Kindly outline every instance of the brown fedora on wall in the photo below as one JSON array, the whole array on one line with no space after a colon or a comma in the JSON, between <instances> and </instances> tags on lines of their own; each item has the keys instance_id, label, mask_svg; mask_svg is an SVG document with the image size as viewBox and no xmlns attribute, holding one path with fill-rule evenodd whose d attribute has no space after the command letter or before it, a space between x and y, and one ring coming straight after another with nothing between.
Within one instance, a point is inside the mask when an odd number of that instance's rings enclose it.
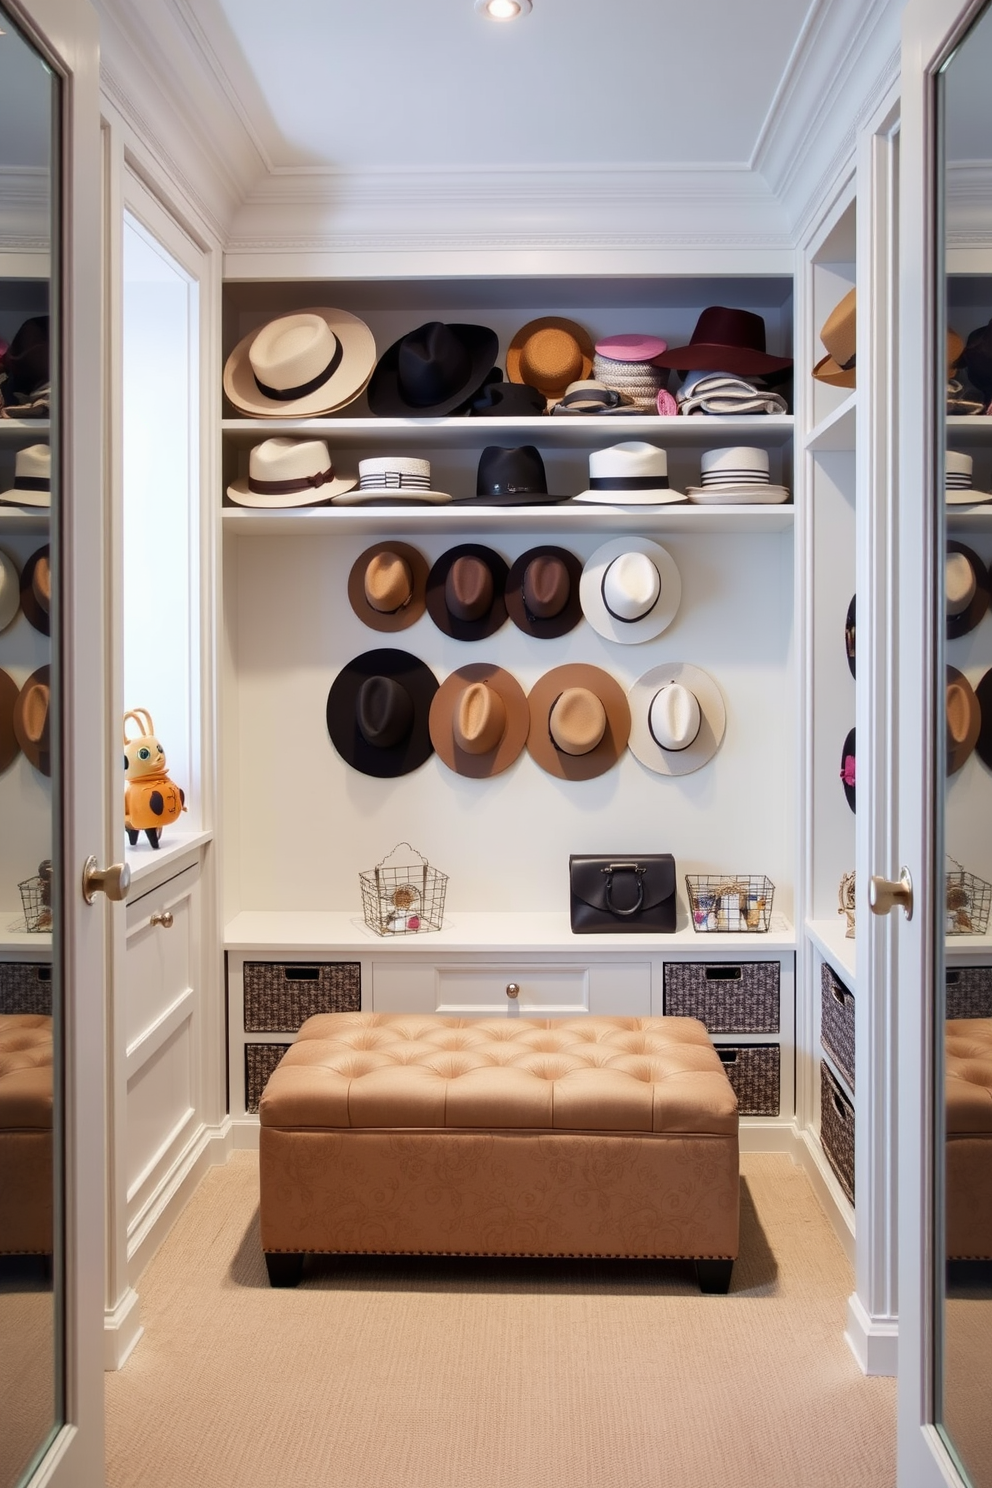
<instances>
[{"instance_id":1,"label":"brown fedora on wall","mask_svg":"<svg viewBox=\"0 0 992 1488\"><path fill-rule=\"evenodd\" d=\"M555 545L543 545L528 550L518 557L510 568L505 590L506 608L513 623L524 633L540 639L553 639L572 631L582 618L580 587L582 563L575 555Z\"/></svg>"},{"instance_id":2,"label":"brown fedora on wall","mask_svg":"<svg viewBox=\"0 0 992 1488\"><path fill-rule=\"evenodd\" d=\"M14 713L19 691L18 686L5 670L0 670L0 772L5 771L17 756L20 746L14 726Z\"/></svg>"},{"instance_id":3,"label":"brown fedora on wall","mask_svg":"<svg viewBox=\"0 0 992 1488\"><path fill-rule=\"evenodd\" d=\"M516 679L502 668L488 663L473 663L460 668L443 682L434 697L430 711L430 735L438 756L449 769L469 778L485 778L501 773L518 758L525 745L530 725L530 715L525 693Z\"/></svg>"},{"instance_id":4,"label":"brown fedora on wall","mask_svg":"<svg viewBox=\"0 0 992 1488\"><path fill-rule=\"evenodd\" d=\"M952 774L959 770L975 748L981 732L981 707L975 692L967 678L958 669L947 665L945 702L947 735L947 775Z\"/></svg>"},{"instance_id":5,"label":"brown fedora on wall","mask_svg":"<svg viewBox=\"0 0 992 1488\"><path fill-rule=\"evenodd\" d=\"M51 582L49 545L45 544L28 558L21 572L20 589L21 608L33 628L46 636L50 634L50 612Z\"/></svg>"},{"instance_id":6,"label":"brown fedora on wall","mask_svg":"<svg viewBox=\"0 0 992 1488\"><path fill-rule=\"evenodd\" d=\"M18 693L13 712L13 726L18 744L30 763L43 775L51 776L50 729L49 725L50 707L50 667L46 664L30 675Z\"/></svg>"},{"instance_id":7,"label":"brown fedora on wall","mask_svg":"<svg viewBox=\"0 0 992 1488\"><path fill-rule=\"evenodd\" d=\"M369 627L381 632L397 632L414 624L425 613L428 566L426 558L412 546L398 541L382 541L366 549L352 565L347 584L349 600L356 615Z\"/></svg>"},{"instance_id":8,"label":"brown fedora on wall","mask_svg":"<svg viewBox=\"0 0 992 1488\"><path fill-rule=\"evenodd\" d=\"M630 710L623 687L600 667L584 664L565 664L545 674L535 684L528 697L531 724L526 745L535 762L548 773L565 780L587 780L599 776L616 764L626 747L630 731Z\"/></svg>"},{"instance_id":9,"label":"brown fedora on wall","mask_svg":"<svg viewBox=\"0 0 992 1488\"><path fill-rule=\"evenodd\" d=\"M505 560L493 550L483 545L465 543L448 550L433 564L428 577L426 602L429 614L440 630L456 639L472 642L488 638L504 624L506 617L505 592L508 570Z\"/></svg>"}]
</instances>

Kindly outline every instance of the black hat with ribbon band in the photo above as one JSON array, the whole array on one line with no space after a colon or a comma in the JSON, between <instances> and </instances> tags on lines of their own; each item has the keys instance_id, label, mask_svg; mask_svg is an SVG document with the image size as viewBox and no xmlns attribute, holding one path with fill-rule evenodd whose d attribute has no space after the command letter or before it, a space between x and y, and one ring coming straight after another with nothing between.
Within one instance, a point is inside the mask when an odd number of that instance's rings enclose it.
<instances>
[{"instance_id":1,"label":"black hat with ribbon band","mask_svg":"<svg viewBox=\"0 0 992 1488\"><path fill-rule=\"evenodd\" d=\"M408 333L388 349L379 360L368 386L367 398L370 411L377 416L417 417L439 417L454 413L472 400L491 376L498 353L498 336L490 328L469 324L435 322L427 323Z\"/></svg>"},{"instance_id":2,"label":"black hat with ribbon band","mask_svg":"<svg viewBox=\"0 0 992 1488\"><path fill-rule=\"evenodd\" d=\"M0 362L0 368L6 374L10 390L26 396L50 382L49 318L46 314L32 317L24 321L18 329Z\"/></svg>"},{"instance_id":3,"label":"black hat with ribbon band","mask_svg":"<svg viewBox=\"0 0 992 1488\"><path fill-rule=\"evenodd\" d=\"M525 551L511 566L506 584L505 597L507 611L514 624L524 633L540 639L554 639L572 631L582 618L580 587L582 564L576 555L558 546L543 545Z\"/></svg>"},{"instance_id":4,"label":"black hat with ribbon band","mask_svg":"<svg viewBox=\"0 0 992 1488\"><path fill-rule=\"evenodd\" d=\"M233 481L227 488L228 497L239 505L262 508L288 508L321 503L356 486L357 479L336 476L327 444L323 440L274 437L255 446L250 453L248 474Z\"/></svg>"},{"instance_id":5,"label":"black hat with ribbon band","mask_svg":"<svg viewBox=\"0 0 992 1488\"><path fill-rule=\"evenodd\" d=\"M520 447L488 446L483 450L479 460L476 496L471 498L456 498L456 504L467 504L501 506L521 506L553 504L568 500L568 495L548 495L546 473L542 457L536 447L529 445Z\"/></svg>"},{"instance_id":6,"label":"black hat with ribbon band","mask_svg":"<svg viewBox=\"0 0 992 1488\"><path fill-rule=\"evenodd\" d=\"M328 693L326 712L327 731L339 755L356 770L374 777L391 778L413 772L429 758L433 750L429 727L430 706L439 684L432 671L416 657L399 649L384 648L366 652L350 661L337 676Z\"/></svg>"},{"instance_id":7,"label":"black hat with ribbon band","mask_svg":"<svg viewBox=\"0 0 992 1488\"><path fill-rule=\"evenodd\" d=\"M367 324L348 312L327 307L314 307L276 318L242 338L226 361L223 378L224 391L233 406L251 417L306 417L327 414L355 400L365 388L375 363L375 342Z\"/></svg>"}]
</instances>

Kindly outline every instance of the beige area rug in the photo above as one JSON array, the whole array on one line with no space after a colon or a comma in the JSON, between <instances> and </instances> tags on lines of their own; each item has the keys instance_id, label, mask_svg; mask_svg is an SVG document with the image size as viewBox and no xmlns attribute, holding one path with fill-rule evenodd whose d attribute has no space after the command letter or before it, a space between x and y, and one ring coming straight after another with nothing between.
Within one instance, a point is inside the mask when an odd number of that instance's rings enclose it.
<instances>
[{"instance_id":1,"label":"beige area rug","mask_svg":"<svg viewBox=\"0 0 992 1488\"><path fill-rule=\"evenodd\" d=\"M895 1381L863 1378L843 1338L851 1271L803 1173L781 1154L744 1156L742 1250L729 1297L700 1295L690 1264L417 1258L308 1258L303 1285L296 1291L269 1289L257 1237L257 1156L238 1152L225 1169L212 1170L138 1285L145 1335L121 1372L107 1376L107 1488L543 1488L730 1488L891 1488L895 1483Z\"/></svg>"},{"instance_id":2,"label":"beige area rug","mask_svg":"<svg viewBox=\"0 0 992 1488\"><path fill-rule=\"evenodd\" d=\"M55 1429L55 1328L53 1294L31 1279L21 1286L0 1279L0 1488L14 1488Z\"/></svg>"},{"instance_id":3,"label":"beige area rug","mask_svg":"<svg viewBox=\"0 0 992 1488\"><path fill-rule=\"evenodd\" d=\"M992 1349L992 1267L972 1267L973 1279L950 1285L945 1309L943 1421L953 1447L968 1472L973 1488L992 1488Z\"/></svg>"}]
</instances>

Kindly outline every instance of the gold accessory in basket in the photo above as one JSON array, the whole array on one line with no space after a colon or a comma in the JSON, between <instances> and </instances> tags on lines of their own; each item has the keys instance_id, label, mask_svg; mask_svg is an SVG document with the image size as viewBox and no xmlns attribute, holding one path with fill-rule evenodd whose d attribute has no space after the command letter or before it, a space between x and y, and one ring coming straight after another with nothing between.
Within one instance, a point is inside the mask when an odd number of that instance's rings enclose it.
<instances>
[{"instance_id":1,"label":"gold accessory in basket","mask_svg":"<svg viewBox=\"0 0 992 1488\"><path fill-rule=\"evenodd\" d=\"M962 865L948 855L947 861L954 866L946 870L946 934L984 934L987 928L992 898L992 885L973 874L964 870Z\"/></svg>"},{"instance_id":2,"label":"gold accessory in basket","mask_svg":"<svg viewBox=\"0 0 992 1488\"><path fill-rule=\"evenodd\" d=\"M441 929L442 925L447 876L431 866L423 856L407 842L399 843L374 869L360 872L360 885L365 923L378 935L409 934Z\"/></svg>"},{"instance_id":3,"label":"gold accessory in basket","mask_svg":"<svg viewBox=\"0 0 992 1488\"><path fill-rule=\"evenodd\" d=\"M845 938L854 938L855 932L855 872L853 871L843 874L840 881L838 895L838 913L846 915L846 925Z\"/></svg>"},{"instance_id":4,"label":"gold accessory in basket","mask_svg":"<svg viewBox=\"0 0 992 1488\"><path fill-rule=\"evenodd\" d=\"M763 932L769 930L774 890L774 884L766 876L746 875L685 875L692 927L699 933Z\"/></svg>"}]
</instances>

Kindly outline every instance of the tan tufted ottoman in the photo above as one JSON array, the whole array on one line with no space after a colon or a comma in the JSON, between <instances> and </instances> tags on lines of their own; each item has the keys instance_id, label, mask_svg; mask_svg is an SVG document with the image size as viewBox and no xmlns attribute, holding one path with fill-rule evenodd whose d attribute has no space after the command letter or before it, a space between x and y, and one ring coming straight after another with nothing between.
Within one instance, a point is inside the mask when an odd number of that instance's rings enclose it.
<instances>
[{"instance_id":1,"label":"tan tufted ottoman","mask_svg":"<svg viewBox=\"0 0 992 1488\"><path fill-rule=\"evenodd\" d=\"M436 1016L342 1013L310 1017L270 1078L260 1102L260 1236L273 1286L290 1286L300 1281L304 1252L692 1258L702 1290L727 1292L738 1245L739 1190L737 1098L702 1024L691 1018L464 1019Z\"/></svg>"},{"instance_id":2,"label":"tan tufted ottoman","mask_svg":"<svg viewBox=\"0 0 992 1488\"><path fill-rule=\"evenodd\" d=\"M946 1022L946 1254L948 1259L992 1259L992 1019L959 1019Z\"/></svg>"},{"instance_id":3,"label":"tan tufted ottoman","mask_svg":"<svg viewBox=\"0 0 992 1488\"><path fill-rule=\"evenodd\" d=\"M0 1014L0 1254L52 1254L53 1234L52 1113L52 1019L47 1016L31 1014Z\"/></svg>"}]
</instances>

